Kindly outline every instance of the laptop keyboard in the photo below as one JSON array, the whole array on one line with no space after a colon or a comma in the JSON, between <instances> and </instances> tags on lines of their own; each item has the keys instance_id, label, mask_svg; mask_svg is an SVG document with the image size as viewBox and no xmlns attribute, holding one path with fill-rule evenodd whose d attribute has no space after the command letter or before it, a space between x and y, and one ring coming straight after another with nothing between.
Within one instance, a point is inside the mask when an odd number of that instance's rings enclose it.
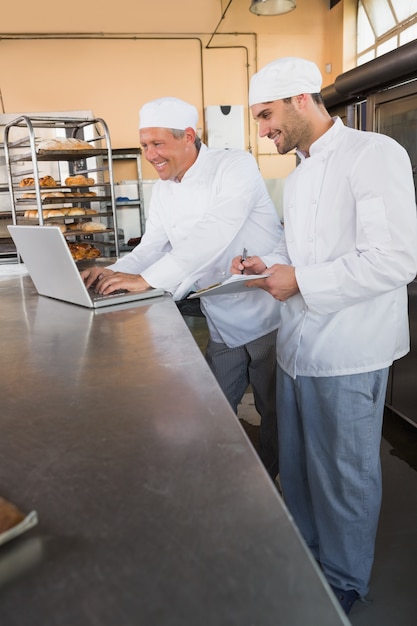
<instances>
[{"instance_id":1,"label":"laptop keyboard","mask_svg":"<svg viewBox=\"0 0 417 626\"><path fill-rule=\"evenodd\" d=\"M109 294L102 294L96 293L91 287L88 291L92 300L96 301L106 299L104 300L112 299L112 298L120 296L120 294L127 294L128 292L129 291L123 289L117 290Z\"/></svg>"}]
</instances>

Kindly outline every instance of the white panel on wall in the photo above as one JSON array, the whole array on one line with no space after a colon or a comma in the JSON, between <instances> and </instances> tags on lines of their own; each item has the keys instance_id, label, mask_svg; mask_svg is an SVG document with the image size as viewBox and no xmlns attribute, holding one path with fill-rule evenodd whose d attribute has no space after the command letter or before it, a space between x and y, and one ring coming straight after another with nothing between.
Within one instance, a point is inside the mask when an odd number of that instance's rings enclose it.
<instances>
[{"instance_id":1,"label":"white panel on wall","mask_svg":"<svg viewBox=\"0 0 417 626\"><path fill-rule=\"evenodd\" d=\"M243 105L214 105L205 108L205 121L208 146L218 148L237 148L244 149L244 109Z\"/></svg>"}]
</instances>

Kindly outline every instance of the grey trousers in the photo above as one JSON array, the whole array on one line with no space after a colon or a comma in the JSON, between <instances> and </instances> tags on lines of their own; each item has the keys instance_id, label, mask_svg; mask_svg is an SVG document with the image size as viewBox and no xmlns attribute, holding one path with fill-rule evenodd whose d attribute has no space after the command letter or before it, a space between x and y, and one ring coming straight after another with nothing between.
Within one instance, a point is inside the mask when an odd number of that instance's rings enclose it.
<instances>
[{"instance_id":1,"label":"grey trousers","mask_svg":"<svg viewBox=\"0 0 417 626\"><path fill-rule=\"evenodd\" d=\"M358 374L329 377L312 377L298 376L294 380L279 367L277 369L278 419L280 437L280 478L285 502L297 526L315 558L320 564L329 583L338 588L357 591L362 597L367 593L373 558L382 494L380 455L381 434L388 373L388 368Z\"/></svg>"},{"instance_id":2,"label":"grey trousers","mask_svg":"<svg viewBox=\"0 0 417 626\"><path fill-rule=\"evenodd\" d=\"M206 351L206 359L220 386L235 413L250 383L253 392L256 409L261 418L259 447L261 460L273 480L278 474L278 440L276 406L276 330L253 341L235 348L228 348L224 343L216 343L209 340Z\"/></svg>"}]
</instances>

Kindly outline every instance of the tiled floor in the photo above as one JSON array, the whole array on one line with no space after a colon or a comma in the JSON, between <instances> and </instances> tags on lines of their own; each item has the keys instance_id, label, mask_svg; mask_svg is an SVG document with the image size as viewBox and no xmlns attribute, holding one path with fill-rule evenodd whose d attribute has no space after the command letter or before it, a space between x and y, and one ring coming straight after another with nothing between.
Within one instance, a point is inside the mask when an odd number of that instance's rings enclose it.
<instances>
[{"instance_id":1,"label":"tiled floor","mask_svg":"<svg viewBox=\"0 0 417 626\"><path fill-rule=\"evenodd\" d=\"M387 410L385 416L381 452L383 479L383 499L376 545L375 560L370 585L370 591L366 603L356 603L349 616L352 626L416 626L417 622L417 428ZM256 442L256 428L260 421L254 408L252 394L247 392L239 409L239 417L250 439ZM184 318L201 349L204 350L207 334L204 318L200 318L185 316Z\"/></svg>"}]
</instances>

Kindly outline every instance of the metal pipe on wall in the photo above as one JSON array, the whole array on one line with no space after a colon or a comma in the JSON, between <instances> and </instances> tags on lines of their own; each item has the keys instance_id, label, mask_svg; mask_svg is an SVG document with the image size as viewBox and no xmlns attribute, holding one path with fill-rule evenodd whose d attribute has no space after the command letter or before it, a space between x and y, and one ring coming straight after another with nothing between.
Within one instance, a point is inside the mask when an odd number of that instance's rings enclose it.
<instances>
[{"instance_id":1,"label":"metal pipe on wall","mask_svg":"<svg viewBox=\"0 0 417 626\"><path fill-rule=\"evenodd\" d=\"M337 104L348 103L373 91L417 77L417 41L413 41L394 50L340 75L336 78L335 82L322 90L322 94L325 104L329 107Z\"/></svg>"},{"instance_id":2,"label":"metal pipe on wall","mask_svg":"<svg viewBox=\"0 0 417 626\"><path fill-rule=\"evenodd\" d=\"M136 40L140 41L147 40L162 40L197 41L199 45L200 71L201 79L200 83L201 97L201 105L203 116L205 111L204 72L203 53L203 42L201 37L191 36L184 36L180 34L172 36L167 36L163 34L127 33L123 34L109 33L88 33L0 33L0 41L5 40L88 40ZM204 47L205 50L216 49L243 49L245 56L246 78L248 90L250 77L249 47L241 45L224 45L220 46L210 45L215 36L249 36L254 38L255 66L256 72L257 46L257 33L217 33L217 30L224 18L230 6L232 0L230 0L226 8L222 14L221 18L214 31L210 34L208 43ZM247 116L248 134L248 151L252 152L250 111L248 106ZM6 112L4 106L3 101L1 98L2 113Z\"/></svg>"}]
</instances>

